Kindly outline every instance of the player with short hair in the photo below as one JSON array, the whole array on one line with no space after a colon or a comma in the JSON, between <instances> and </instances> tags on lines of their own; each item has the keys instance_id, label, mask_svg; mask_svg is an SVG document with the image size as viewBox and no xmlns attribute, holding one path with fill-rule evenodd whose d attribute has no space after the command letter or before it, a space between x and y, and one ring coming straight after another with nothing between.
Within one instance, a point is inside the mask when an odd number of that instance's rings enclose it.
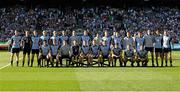
<instances>
[{"instance_id":1,"label":"player with short hair","mask_svg":"<svg viewBox=\"0 0 180 92\"><path fill-rule=\"evenodd\" d=\"M112 37L108 36L108 31L106 29L104 32L104 36L102 38L102 42L105 42L107 46L109 46L110 48L111 42L111 38Z\"/></svg>"},{"instance_id":2,"label":"player with short hair","mask_svg":"<svg viewBox=\"0 0 180 92\"><path fill-rule=\"evenodd\" d=\"M56 43L56 45L60 45L60 40L59 36L58 36L56 31L53 31L53 35L50 39L53 45L53 40L57 40L55 41Z\"/></svg>"},{"instance_id":3,"label":"player with short hair","mask_svg":"<svg viewBox=\"0 0 180 92\"><path fill-rule=\"evenodd\" d=\"M60 40L62 44L64 40L66 43L66 45L69 39L69 37L67 36L65 31L62 31L62 35L60 36Z\"/></svg>"},{"instance_id":4,"label":"player with short hair","mask_svg":"<svg viewBox=\"0 0 180 92\"><path fill-rule=\"evenodd\" d=\"M19 33L16 29L15 32L14 36L11 37L11 44L10 42L11 50L11 59L10 63L11 61L11 66L13 66L13 62L14 54L16 54L16 59L17 65L18 67L19 60L19 56L21 41L21 36L19 36Z\"/></svg>"},{"instance_id":5,"label":"player with short hair","mask_svg":"<svg viewBox=\"0 0 180 92\"><path fill-rule=\"evenodd\" d=\"M128 30L127 35L124 39L124 44L123 42L124 46L123 44L125 50L128 48L126 48L128 44L131 50L133 50L134 42L133 38L131 36L130 32Z\"/></svg>"},{"instance_id":6,"label":"player with short hair","mask_svg":"<svg viewBox=\"0 0 180 92\"><path fill-rule=\"evenodd\" d=\"M119 58L119 62L120 66L123 66L122 51L122 48L120 48L118 43L115 43L113 46L112 50L111 48L112 53L113 61L114 59L114 64L111 65L116 66L116 62Z\"/></svg>"},{"instance_id":7,"label":"player with short hair","mask_svg":"<svg viewBox=\"0 0 180 92\"><path fill-rule=\"evenodd\" d=\"M138 32L138 35L135 39L135 45L136 51L137 53L140 49L141 45L144 46L144 39L142 33L143 32Z\"/></svg>"},{"instance_id":8,"label":"player with short hair","mask_svg":"<svg viewBox=\"0 0 180 92\"><path fill-rule=\"evenodd\" d=\"M44 66L43 63L45 62L41 62L44 60L42 59L45 59L47 63L47 67L49 67L49 63L50 59L49 57L50 49L49 45L47 44L47 40L43 40L43 45L40 46L40 52L38 60L38 65L39 67L43 67Z\"/></svg>"},{"instance_id":9,"label":"player with short hair","mask_svg":"<svg viewBox=\"0 0 180 92\"><path fill-rule=\"evenodd\" d=\"M155 47L154 45L155 49L155 53L156 61L157 66L159 66L158 62L158 58L160 55L161 61L161 66L164 66L162 65L163 61L163 53L162 49L163 45L162 47L163 43L163 38L161 34L160 36L159 30L156 30L155 41Z\"/></svg>"},{"instance_id":10,"label":"player with short hair","mask_svg":"<svg viewBox=\"0 0 180 92\"><path fill-rule=\"evenodd\" d=\"M86 45L90 45L90 41L91 41L90 37L88 35L87 31L85 29L83 36L81 38L82 43L84 41L88 44Z\"/></svg>"},{"instance_id":11,"label":"player with short hair","mask_svg":"<svg viewBox=\"0 0 180 92\"><path fill-rule=\"evenodd\" d=\"M140 61L142 64L142 66L147 66L148 60L148 52L145 50L143 45L140 45L140 48L137 52L137 61L136 59L138 68L140 65Z\"/></svg>"},{"instance_id":12,"label":"player with short hair","mask_svg":"<svg viewBox=\"0 0 180 92\"><path fill-rule=\"evenodd\" d=\"M37 31L34 30L33 32L33 36L31 37L32 41L32 48L31 46L32 51L30 52L32 52L31 63L31 68L33 66L34 58L34 57L36 53L37 59L38 61L39 53L40 40L40 36L39 38Z\"/></svg>"},{"instance_id":13,"label":"player with short hair","mask_svg":"<svg viewBox=\"0 0 180 92\"><path fill-rule=\"evenodd\" d=\"M54 67L54 59L56 59L56 67L58 67L58 62L59 64L57 54L58 54L59 46L57 42L55 41L59 41L55 39L54 38L53 43L50 47L50 54L49 55L52 67Z\"/></svg>"},{"instance_id":14,"label":"player with short hair","mask_svg":"<svg viewBox=\"0 0 180 92\"><path fill-rule=\"evenodd\" d=\"M99 53L100 55L99 50L99 46L97 42L95 41L97 40L93 40L92 43L92 44L90 48L90 52L91 50L90 55L90 62L93 62L93 59L96 58L98 59L98 63L99 61Z\"/></svg>"},{"instance_id":15,"label":"player with short hair","mask_svg":"<svg viewBox=\"0 0 180 92\"><path fill-rule=\"evenodd\" d=\"M79 55L80 51L80 48L77 42L76 41L75 39L73 42L73 45L71 47L71 55L72 65L76 64L76 66L80 66L77 64L79 63L78 60ZM75 63L75 61L76 61L76 62Z\"/></svg>"},{"instance_id":16,"label":"player with short hair","mask_svg":"<svg viewBox=\"0 0 180 92\"><path fill-rule=\"evenodd\" d=\"M93 40L97 42L96 43L97 45L101 45L102 40L99 34L100 33L96 33L96 35Z\"/></svg>"},{"instance_id":17,"label":"player with short hair","mask_svg":"<svg viewBox=\"0 0 180 92\"><path fill-rule=\"evenodd\" d=\"M30 66L30 54L32 46L32 40L29 34L29 31L25 31L25 35L22 39L23 55L23 59L22 66L24 66L25 60L26 53L28 56L28 66Z\"/></svg>"},{"instance_id":18,"label":"player with short hair","mask_svg":"<svg viewBox=\"0 0 180 92\"><path fill-rule=\"evenodd\" d=\"M103 41L102 44L99 49L100 49L99 61L100 61L98 65L99 66L103 66L104 64L104 59L108 59L109 65L111 64L109 63L113 61L110 61L110 57L111 59L110 54L110 46L107 45L106 41Z\"/></svg>"},{"instance_id":19,"label":"player with short hair","mask_svg":"<svg viewBox=\"0 0 180 92\"><path fill-rule=\"evenodd\" d=\"M122 38L120 37L118 32L113 33L115 34L112 39L112 44L115 44L113 45L117 44L119 49L122 49L122 44L123 46L122 42Z\"/></svg>"},{"instance_id":20,"label":"player with short hair","mask_svg":"<svg viewBox=\"0 0 180 92\"><path fill-rule=\"evenodd\" d=\"M86 59L87 61L87 66L91 65L90 56L90 46L89 46L87 41L84 40L81 47L81 50L79 58L79 62L82 67L83 65L83 60Z\"/></svg>"},{"instance_id":21,"label":"player with short hair","mask_svg":"<svg viewBox=\"0 0 180 92\"><path fill-rule=\"evenodd\" d=\"M149 50L151 54L152 64L153 68L155 66L154 63L154 44L155 40L153 35L152 35L150 30L147 30L147 35L144 36L144 40L145 50L149 52Z\"/></svg>"},{"instance_id":22,"label":"player with short hair","mask_svg":"<svg viewBox=\"0 0 180 92\"><path fill-rule=\"evenodd\" d=\"M130 60L132 68L134 65L134 58L135 60L134 52L131 48L130 45L126 45L128 46L125 48L127 48L124 52L124 66L126 66L128 60L129 62Z\"/></svg>"},{"instance_id":23,"label":"player with short hair","mask_svg":"<svg viewBox=\"0 0 180 92\"><path fill-rule=\"evenodd\" d=\"M165 29L163 37L163 47L164 57L166 65L164 66L169 66L167 65L168 61L168 53L169 55L170 66L173 66L172 63L171 48L172 41L172 37L169 36L167 31ZM163 64L162 65L163 67Z\"/></svg>"},{"instance_id":24,"label":"player with short hair","mask_svg":"<svg viewBox=\"0 0 180 92\"><path fill-rule=\"evenodd\" d=\"M77 36L75 31L72 31L72 35L69 39L69 43L72 47L74 44L74 40L77 45L81 44L80 43L79 40L79 37Z\"/></svg>"},{"instance_id":25,"label":"player with short hair","mask_svg":"<svg viewBox=\"0 0 180 92\"><path fill-rule=\"evenodd\" d=\"M71 47L67 44L66 40L63 40L62 47L61 45L60 50L58 54L58 59L60 63L61 67L62 65L62 59L67 58L69 59L69 64L65 65L68 67L70 65L71 59Z\"/></svg>"},{"instance_id":26,"label":"player with short hair","mask_svg":"<svg viewBox=\"0 0 180 92\"><path fill-rule=\"evenodd\" d=\"M41 41L41 42L46 41L46 44L49 45L50 40L49 36L48 36L46 31L41 32L44 34L40 37ZM41 45L43 44L42 42Z\"/></svg>"}]
</instances>

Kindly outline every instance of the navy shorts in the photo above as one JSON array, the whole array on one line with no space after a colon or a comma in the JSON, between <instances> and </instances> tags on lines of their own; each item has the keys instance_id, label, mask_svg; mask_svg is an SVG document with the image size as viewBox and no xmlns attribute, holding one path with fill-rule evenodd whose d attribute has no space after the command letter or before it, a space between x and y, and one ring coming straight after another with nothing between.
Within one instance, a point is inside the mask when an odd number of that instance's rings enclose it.
<instances>
[{"instance_id":1,"label":"navy shorts","mask_svg":"<svg viewBox=\"0 0 180 92\"><path fill-rule=\"evenodd\" d=\"M20 48L11 48L11 53L19 53L20 52Z\"/></svg>"},{"instance_id":2,"label":"navy shorts","mask_svg":"<svg viewBox=\"0 0 180 92\"><path fill-rule=\"evenodd\" d=\"M162 53L162 48L155 48L155 52L159 52Z\"/></svg>"},{"instance_id":3,"label":"navy shorts","mask_svg":"<svg viewBox=\"0 0 180 92\"><path fill-rule=\"evenodd\" d=\"M39 54L39 49L32 49L32 54Z\"/></svg>"},{"instance_id":4,"label":"navy shorts","mask_svg":"<svg viewBox=\"0 0 180 92\"><path fill-rule=\"evenodd\" d=\"M165 48L164 47L163 52L168 53L166 52L171 52L171 48Z\"/></svg>"},{"instance_id":5,"label":"navy shorts","mask_svg":"<svg viewBox=\"0 0 180 92\"><path fill-rule=\"evenodd\" d=\"M145 47L145 50L148 51L153 52L154 50L154 48L152 47Z\"/></svg>"}]
</instances>

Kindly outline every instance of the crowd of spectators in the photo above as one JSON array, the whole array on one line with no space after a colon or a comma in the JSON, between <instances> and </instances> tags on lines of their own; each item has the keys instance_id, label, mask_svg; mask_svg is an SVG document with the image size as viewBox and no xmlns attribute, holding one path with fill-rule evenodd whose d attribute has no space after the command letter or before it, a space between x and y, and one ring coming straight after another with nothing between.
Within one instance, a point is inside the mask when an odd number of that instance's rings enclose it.
<instances>
[{"instance_id":1,"label":"crowd of spectators","mask_svg":"<svg viewBox=\"0 0 180 92\"><path fill-rule=\"evenodd\" d=\"M178 8L162 7L148 7L144 8L134 7L130 7L125 9L119 8L106 7L76 8L69 7L63 8L38 8L38 7L31 9L27 9L26 7L20 6L14 6L16 7L12 7L0 8L0 41L7 41L13 34L13 30L17 30L21 31L28 30L32 31L33 30L38 30L40 31L45 30L49 32L54 31L70 30L69 31L75 30L80 33L81 33L82 30L87 29L94 35L96 35L93 33L103 32L101 31L105 29L111 32L116 31L120 31L120 29L122 33L126 31L129 31L133 33L138 31L142 31L147 29L152 30L152 31L157 29L168 30L174 35L178 38L180 38L180 11Z\"/></svg>"}]
</instances>

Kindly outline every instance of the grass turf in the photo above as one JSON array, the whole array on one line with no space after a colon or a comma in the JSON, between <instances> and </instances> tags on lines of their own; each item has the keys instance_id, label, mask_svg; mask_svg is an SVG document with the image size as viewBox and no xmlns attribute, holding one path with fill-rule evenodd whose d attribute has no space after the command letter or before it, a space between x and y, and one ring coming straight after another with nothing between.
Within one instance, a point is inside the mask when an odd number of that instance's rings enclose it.
<instances>
[{"instance_id":1,"label":"grass turf","mask_svg":"<svg viewBox=\"0 0 180 92\"><path fill-rule=\"evenodd\" d=\"M103 90L110 91L180 91L180 55L180 51L173 51L173 67L109 67L97 68L99 67L91 68L47 68L29 67L25 66L25 67L8 66L4 68L0 69L0 91L105 91ZM4 51L0 51L0 68L9 64L9 60L10 54ZM151 63L148 64L151 65Z\"/></svg>"}]
</instances>

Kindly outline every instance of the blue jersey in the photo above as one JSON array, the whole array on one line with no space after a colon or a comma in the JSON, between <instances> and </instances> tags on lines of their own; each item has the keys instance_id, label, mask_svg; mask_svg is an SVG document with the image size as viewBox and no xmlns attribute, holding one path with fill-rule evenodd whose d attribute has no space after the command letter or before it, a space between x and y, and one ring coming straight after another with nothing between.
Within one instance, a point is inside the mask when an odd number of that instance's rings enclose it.
<instances>
[{"instance_id":1,"label":"blue jersey","mask_svg":"<svg viewBox=\"0 0 180 92\"><path fill-rule=\"evenodd\" d=\"M82 45L81 50L83 53L84 54L88 54L90 49L90 47L88 46L83 46Z\"/></svg>"},{"instance_id":2,"label":"blue jersey","mask_svg":"<svg viewBox=\"0 0 180 92\"><path fill-rule=\"evenodd\" d=\"M40 48L42 55L44 55L44 56L48 55L48 54L50 50L50 48L47 44L46 46L42 45Z\"/></svg>"},{"instance_id":3,"label":"blue jersey","mask_svg":"<svg viewBox=\"0 0 180 92\"><path fill-rule=\"evenodd\" d=\"M140 46L143 45L144 45L144 38L142 37L137 37L136 39L135 37L135 42L136 50L139 51L140 50Z\"/></svg>"},{"instance_id":4,"label":"blue jersey","mask_svg":"<svg viewBox=\"0 0 180 92\"><path fill-rule=\"evenodd\" d=\"M104 37L106 36L102 37L102 41L106 41L106 45L110 46L111 42L111 37Z\"/></svg>"},{"instance_id":5,"label":"blue jersey","mask_svg":"<svg viewBox=\"0 0 180 92\"><path fill-rule=\"evenodd\" d=\"M132 37L128 38L129 37L125 37L124 40L124 49L126 50L127 49L127 45L129 45L131 50L133 50L133 47L134 41Z\"/></svg>"},{"instance_id":6,"label":"blue jersey","mask_svg":"<svg viewBox=\"0 0 180 92\"><path fill-rule=\"evenodd\" d=\"M40 38L42 41L46 41L48 45L49 43L49 36L42 36Z\"/></svg>"},{"instance_id":7,"label":"blue jersey","mask_svg":"<svg viewBox=\"0 0 180 92\"><path fill-rule=\"evenodd\" d=\"M145 45L144 43L145 47L155 47L153 46L154 42L154 36L152 35L145 35L144 37L145 43L144 41Z\"/></svg>"},{"instance_id":8,"label":"blue jersey","mask_svg":"<svg viewBox=\"0 0 180 92\"><path fill-rule=\"evenodd\" d=\"M155 38L155 48L162 48L163 41L163 37L161 35L157 35Z\"/></svg>"},{"instance_id":9,"label":"blue jersey","mask_svg":"<svg viewBox=\"0 0 180 92\"><path fill-rule=\"evenodd\" d=\"M39 36L33 36L31 37L32 41L32 49L39 49L39 44L40 40Z\"/></svg>"},{"instance_id":10,"label":"blue jersey","mask_svg":"<svg viewBox=\"0 0 180 92\"><path fill-rule=\"evenodd\" d=\"M77 36L72 36L69 38L69 42L71 46L73 45L73 41L76 41L78 45L79 43L79 37Z\"/></svg>"},{"instance_id":11,"label":"blue jersey","mask_svg":"<svg viewBox=\"0 0 180 92\"><path fill-rule=\"evenodd\" d=\"M99 47L98 45L93 45L92 44L91 49L93 55L98 55Z\"/></svg>"},{"instance_id":12,"label":"blue jersey","mask_svg":"<svg viewBox=\"0 0 180 92\"><path fill-rule=\"evenodd\" d=\"M110 48L107 44L106 46L100 46L100 50L103 56L105 56L109 55Z\"/></svg>"},{"instance_id":13,"label":"blue jersey","mask_svg":"<svg viewBox=\"0 0 180 92\"><path fill-rule=\"evenodd\" d=\"M82 36L81 38L83 43L83 41L87 42L88 46L90 43L89 44L90 40L90 37L88 36Z\"/></svg>"},{"instance_id":14,"label":"blue jersey","mask_svg":"<svg viewBox=\"0 0 180 92\"><path fill-rule=\"evenodd\" d=\"M11 39L12 48L20 48L21 40L21 36L12 36Z\"/></svg>"},{"instance_id":15,"label":"blue jersey","mask_svg":"<svg viewBox=\"0 0 180 92\"><path fill-rule=\"evenodd\" d=\"M121 50L122 48L122 38L120 37L113 37L113 42L114 44L118 44L118 46Z\"/></svg>"},{"instance_id":16,"label":"blue jersey","mask_svg":"<svg viewBox=\"0 0 180 92\"><path fill-rule=\"evenodd\" d=\"M68 41L68 36L60 36L60 40L62 44L63 41L67 41L66 42Z\"/></svg>"},{"instance_id":17,"label":"blue jersey","mask_svg":"<svg viewBox=\"0 0 180 92\"><path fill-rule=\"evenodd\" d=\"M50 38L53 42L53 40L56 40L56 44L59 45L59 40L60 40L59 36L53 36Z\"/></svg>"},{"instance_id":18,"label":"blue jersey","mask_svg":"<svg viewBox=\"0 0 180 92\"><path fill-rule=\"evenodd\" d=\"M58 45L52 45L50 46L51 52L52 55L57 55L59 47Z\"/></svg>"}]
</instances>

